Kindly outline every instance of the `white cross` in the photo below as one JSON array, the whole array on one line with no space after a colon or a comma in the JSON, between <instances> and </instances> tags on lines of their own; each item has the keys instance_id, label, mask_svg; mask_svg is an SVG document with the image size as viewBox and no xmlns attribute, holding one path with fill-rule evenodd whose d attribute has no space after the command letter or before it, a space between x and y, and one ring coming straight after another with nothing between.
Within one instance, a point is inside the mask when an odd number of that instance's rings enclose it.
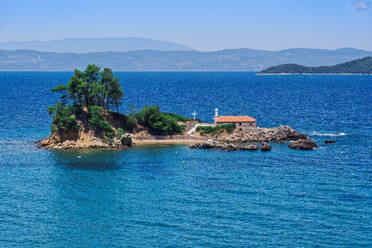
<instances>
[{"instance_id":1,"label":"white cross","mask_svg":"<svg viewBox=\"0 0 372 248\"><path fill-rule=\"evenodd\" d=\"M195 121L196 119L196 115L198 114L194 111L192 114L194 118Z\"/></svg>"}]
</instances>

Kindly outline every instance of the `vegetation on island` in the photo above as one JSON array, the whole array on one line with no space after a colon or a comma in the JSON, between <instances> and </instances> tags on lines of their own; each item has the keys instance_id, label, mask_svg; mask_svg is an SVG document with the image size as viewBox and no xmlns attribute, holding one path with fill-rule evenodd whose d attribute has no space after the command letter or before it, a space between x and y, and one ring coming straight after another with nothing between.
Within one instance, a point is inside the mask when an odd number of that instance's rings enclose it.
<instances>
[{"instance_id":1,"label":"vegetation on island","mask_svg":"<svg viewBox=\"0 0 372 248\"><path fill-rule=\"evenodd\" d=\"M344 63L331 66L309 67L301 65L295 64L285 64L271 67L260 72L259 74L282 74L280 73L287 74L372 74L372 57L365 57L365 58L354 60Z\"/></svg>"},{"instance_id":2,"label":"vegetation on island","mask_svg":"<svg viewBox=\"0 0 372 248\"><path fill-rule=\"evenodd\" d=\"M53 106L49 106L47 110L50 115L53 115L53 122L51 128L51 132L53 133L57 131L62 131L79 130L80 128L76 120L76 114L79 110L79 108L75 106L66 105L58 101L57 101L56 105L52 107Z\"/></svg>"},{"instance_id":3,"label":"vegetation on island","mask_svg":"<svg viewBox=\"0 0 372 248\"><path fill-rule=\"evenodd\" d=\"M136 119L140 125L148 128L150 133L157 135L171 135L184 132L185 126L178 123L190 120L191 119L175 114L171 113L167 113L161 112L159 106L150 105L152 106L145 106L142 110L135 114Z\"/></svg>"},{"instance_id":4,"label":"vegetation on island","mask_svg":"<svg viewBox=\"0 0 372 248\"><path fill-rule=\"evenodd\" d=\"M220 132L224 132L225 130L229 133L232 133L235 128L235 125L233 124L222 124L224 125L210 126L198 126L196 129L196 131L198 131L203 135L211 133L213 137L216 133Z\"/></svg>"},{"instance_id":5,"label":"vegetation on island","mask_svg":"<svg viewBox=\"0 0 372 248\"><path fill-rule=\"evenodd\" d=\"M101 72L99 67L95 65L88 65L85 71L75 70L67 85L59 85L51 90L53 92L57 92L61 93L60 101L57 101L56 105L48 107L48 113L53 116L53 121L51 129L52 132L71 131L75 131L81 129L77 121L77 116L84 112L88 115L88 122L92 125L95 130L104 132L104 138L108 139L112 139L114 135L114 131L108 122L103 117L103 111L118 109L124 96L119 80L113 76L111 69L105 68Z\"/></svg>"},{"instance_id":6,"label":"vegetation on island","mask_svg":"<svg viewBox=\"0 0 372 248\"><path fill-rule=\"evenodd\" d=\"M88 65L84 71L75 70L74 74L66 85L59 85L51 90L61 94L60 100L53 106L48 107L47 111L52 116L53 120L51 128L52 133L58 132L79 131L82 126L79 122L82 118L86 119L94 131L101 134L103 140L111 142L114 137L121 138L125 132L131 132L139 125L147 129L150 134L159 135L171 135L184 132L185 126L179 123L184 122L192 119L175 114L161 112L159 107L154 105L148 106L137 112L126 115L119 114L119 110L124 94L118 78L114 77L111 69L105 68L101 71L99 67L95 65ZM121 127L116 129L107 120L111 118L119 118Z\"/></svg>"},{"instance_id":7,"label":"vegetation on island","mask_svg":"<svg viewBox=\"0 0 372 248\"><path fill-rule=\"evenodd\" d=\"M114 77L111 69L105 68L101 72L99 67L95 65L88 65L84 72L75 69L74 74L66 85L59 85L51 90L54 92L62 92L61 99L61 103L65 104L71 101L74 106L84 107L99 106L107 110L116 108L118 111L118 108L121 104L121 100L124 95L118 79Z\"/></svg>"}]
</instances>

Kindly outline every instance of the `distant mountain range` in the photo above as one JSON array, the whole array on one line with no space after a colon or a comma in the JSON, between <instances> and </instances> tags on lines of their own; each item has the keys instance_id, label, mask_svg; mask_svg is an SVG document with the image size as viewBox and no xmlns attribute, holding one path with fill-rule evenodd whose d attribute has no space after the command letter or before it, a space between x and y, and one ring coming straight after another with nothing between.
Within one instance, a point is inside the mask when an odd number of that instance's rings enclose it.
<instances>
[{"instance_id":1,"label":"distant mountain range","mask_svg":"<svg viewBox=\"0 0 372 248\"><path fill-rule=\"evenodd\" d=\"M237 49L223 50L211 52L203 52L194 50L184 51L166 51L142 50L123 52L104 52L84 53L80 54L76 53L63 53L45 52L26 50L18 50L14 51L0 50L0 70L5 71L20 71L24 70L35 71L70 71L76 68L83 69L89 64L96 64L102 67L109 67L116 71L260 71L269 67L281 64L301 64L305 66L319 66L332 65L369 56L372 56L372 52L349 48L344 48L335 50L315 49L290 49L278 51L271 51L247 49Z\"/></svg>"},{"instance_id":2,"label":"distant mountain range","mask_svg":"<svg viewBox=\"0 0 372 248\"><path fill-rule=\"evenodd\" d=\"M372 57L368 57L360 59L354 60L344 63L339 64L332 66L309 67L301 65L295 64L285 64L271 67L260 72L259 74L372 74Z\"/></svg>"},{"instance_id":3,"label":"distant mountain range","mask_svg":"<svg viewBox=\"0 0 372 248\"><path fill-rule=\"evenodd\" d=\"M189 51L194 49L187 46L173 42L154 40L145 38L131 37L121 37L117 38L73 38L48 41L15 41L0 43L0 49L7 50L31 50L48 52L69 53L80 53L103 52L111 51L120 52L149 49L163 51L171 51L175 50L180 51Z\"/></svg>"}]
</instances>

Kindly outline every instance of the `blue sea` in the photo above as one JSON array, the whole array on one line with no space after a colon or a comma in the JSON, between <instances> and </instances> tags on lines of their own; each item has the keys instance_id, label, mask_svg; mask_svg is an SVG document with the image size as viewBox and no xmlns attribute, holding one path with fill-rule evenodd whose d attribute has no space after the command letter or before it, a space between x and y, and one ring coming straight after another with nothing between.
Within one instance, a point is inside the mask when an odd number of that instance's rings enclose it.
<instances>
[{"instance_id":1,"label":"blue sea","mask_svg":"<svg viewBox=\"0 0 372 248\"><path fill-rule=\"evenodd\" d=\"M50 88L67 82L72 72L0 72L0 247L372 247L372 76L258 76L253 73L239 72L119 72L114 74L119 78L125 92L125 100L120 112L128 113L133 106L138 108L155 103L163 110L189 116L195 110L202 121L211 122L216 106L221 115L249 115L257 119L260 126L289 125L313 138L319 145L320 149L309 151L290 150L286 144L273 144L273 150L267 153L242 151L232 152L208 150L190 150L187 146L138 147L127 150L51 151L38 149L33 141L49 136L51 120L46 111L47 106L55 104L58 96L50 92ZM335 139L337 144L325 145L325 139Z\"/></svg>"}]
</instances>

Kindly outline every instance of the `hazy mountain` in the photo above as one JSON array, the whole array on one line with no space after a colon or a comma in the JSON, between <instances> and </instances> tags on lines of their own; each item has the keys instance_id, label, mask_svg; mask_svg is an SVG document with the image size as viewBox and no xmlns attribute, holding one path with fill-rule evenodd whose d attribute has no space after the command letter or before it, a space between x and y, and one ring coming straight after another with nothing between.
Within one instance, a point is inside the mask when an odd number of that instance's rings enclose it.
<instances>
[{"instance_id":1,"label":"hazy mountain","mask_svg":"<svg viewBox=\"0 0 372 248\"><path fill-rule=\"evenodd\" d=\"M372 52L348 48L346 49L331 50L315 49L292 49L277 51L270 51L246 49L240 49L224 50L212 52L188 51L162 51L146 50L123 52L107 52L76 54L72 53L59 53L41 52L26 50L8 51L0 50L0 70L32 70L47 71L49 70L70 71L76 68L83 69L89 64L96 64L102 67L109 67L116 71L260 71L269 67L281 64L301 64L307 66L316 66L333 65L368 56L372 56Z\"/></svg>"},{"instance_id":2,"label":"hazy mountain","mask_svg":"<svg viewBox=\"0 0 372 248\"><path fill-rule=\"evenodd\" d=\"M0 49L9 50L17 50L21 49L50 52L71 53L105 52L109 51L122 52L136 50L142 50L146 49L166 51L181 50L194 50L191 48L181 44L171 42L155 40L145 38L129 37L123 38L75 38L47 41L15 41L0 43Z\"/></svg>"}]
</instances>

